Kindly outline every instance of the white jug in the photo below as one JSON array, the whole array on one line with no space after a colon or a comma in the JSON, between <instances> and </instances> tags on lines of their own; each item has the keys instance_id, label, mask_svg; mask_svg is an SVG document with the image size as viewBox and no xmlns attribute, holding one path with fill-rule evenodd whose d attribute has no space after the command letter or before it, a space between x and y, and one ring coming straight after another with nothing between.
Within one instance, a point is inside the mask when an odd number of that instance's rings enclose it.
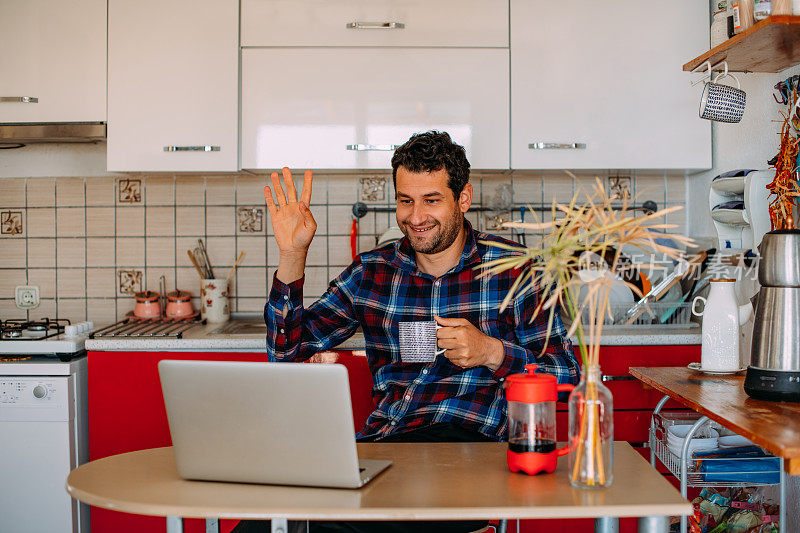
<instances>
[{"instance_id":1,"label":"white jug","mask_svg":"<svg viewBox=\"0 0 800 533\"><path fill-rule=\"evenodd\" d=\"M739 306L734 291L735 279L712 279L710 285L710 290L708 299L698 296L692 301L692 313L697 316L702 316L702 333L701 366L703 370L725 372L740 370L740 340L739 327L747 321L753 312L753 308L750 302ZM702 312L696 311L696 305L699 300L705 304Z\"/></svg>"}]
</instances>

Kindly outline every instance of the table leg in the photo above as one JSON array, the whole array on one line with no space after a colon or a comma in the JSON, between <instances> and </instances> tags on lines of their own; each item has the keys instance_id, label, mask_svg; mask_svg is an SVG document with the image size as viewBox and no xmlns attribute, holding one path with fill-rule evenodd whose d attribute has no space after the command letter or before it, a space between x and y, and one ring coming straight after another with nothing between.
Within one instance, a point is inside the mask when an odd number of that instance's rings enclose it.
<instances>
[{"instance_id":1,"label":"table leg","mask_svg":"<svg viewBox=\"0 0 800 533\"><path fill-rule=\"evenodd\" d=\"M288 522L286 518L271 518L271 533L288 533Z\"/></svg>"},{"instance_id":2,"label":"table leg","mask_svg":"<svg viewBox=\"0 0 800 533\"><path fill-rule=\"evenodd\" d=\"M181 517L177 516L166 516L166 529L167 533L183 533L183 522Z\"/></svg>"},{"instance_id":3,"label":"table leg","mask_svg":"<svg viewBox=\"0 0 800 533\"><path fill-rule=\"evenodd\" d=\"M594 529L595 533L619 533L619 518L613 517L600 517L595 519Z\"/></svg>"},{"instance_id":4,"label":"table leg","mask_svg":"<svg viewBox=\"0 0 800 533\"><path fill-rule=\"evenodd\" d=\"M640 517L638 521L638 533L669 533L670 519L668 516L648 516L646 517Z\"/></svg>"}]
</instances>

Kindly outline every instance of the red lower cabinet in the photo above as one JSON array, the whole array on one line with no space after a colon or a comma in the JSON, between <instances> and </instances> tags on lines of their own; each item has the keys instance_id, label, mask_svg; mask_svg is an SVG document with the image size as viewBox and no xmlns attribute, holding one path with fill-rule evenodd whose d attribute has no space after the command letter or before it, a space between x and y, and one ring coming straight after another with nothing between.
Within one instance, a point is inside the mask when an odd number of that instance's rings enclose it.
<instances>
[{"instance_id":1,"label":"red lower cabinet","mask_svg":"<svg viewBox=\"0 0 800 533\"><path fill-rule=\"evenodd\" d=\"M89 419L89 453L92 460L124 452L171 445L170 437L157 368L158 362L162 359L252 361L265 361L264 353L174 352L88 352ZM652 409L661 397L659 393L645 388L638 381L615 380L605 382L614 395L615 438L638 444L646 442ZM682 366L700 359L700 346L606 346L601 349L601 368L605 376L627 376L630 366ZM355 427L361 428L373 409L372 380L365 358L344 350L338 353L337 362L348 367ZM165 519L128 514L96 508L91 509L91 528L93 533L161 533L165 531ZM559 520L521 520L519 532L589 532L593 530L593 520L581 519ZM557 439L567 440L567 404L559 403L557 409ZM205 531L204 521L188 519L184 521L186 533L201 533ZM622 519L620 527L621 532L636 531L636 519ZM237 521L222 520L221 531L227 533L234 527ZM516 521L509 521L509 531L516 532ZM672 408L681 408L679 404L667 404Z\"/></svg>"}]
</instances>

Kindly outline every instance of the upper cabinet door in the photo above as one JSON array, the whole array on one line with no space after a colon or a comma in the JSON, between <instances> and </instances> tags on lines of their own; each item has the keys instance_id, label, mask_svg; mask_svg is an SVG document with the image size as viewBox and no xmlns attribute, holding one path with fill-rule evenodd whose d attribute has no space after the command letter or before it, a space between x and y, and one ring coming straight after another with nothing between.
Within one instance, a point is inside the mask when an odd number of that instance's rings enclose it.
<instances>
[{"instance_id":1,"label":"upper cabinet door","mask_svg":"<svg viewBox=\"0 0 800 533\"><path fill-rule=\"evenodd\" d=\"M238 169L238 31L239 3L235 0L137 0L109 0L108 85L108 171L234 171Z\"/></svg>"},{"instance_id":2,"label":"upper cabinet door","mask_svg":"<svg viewBox=\"0 0 800 533\"><path fill-rule=\"evenodd\" d=\"M298 168L344 168L389 169L394 147L405 142L412 133L435 129L448 131L456 142L464 146L472 167L478 169L508 168L509 103L508 98L508 49L332 49L245 49L242 55L242 167L255 169L278 168L285 165Z\"/></svg>"},{"instance_id":3,"label":"upper cabinet door","mask_svg":"<svg viewBox=\"0 0 800 533\"><path fill-rule=\"evenodd\" d=\"M711 168L710 123L698 118L699 89L690 87L690 74L681 71L681 64L708 47L709 24L707 3L694 0L676 0L667 3L637 0L598 2L587 0L511 0L511 97L512 105L511 162L514 169L579 168L596 169L621 168Z\"/></svg>"},{"instance_id":4,"label":"upper cabinet door","mask_svg":"<svg viewBox=\"0 0 800 533\"><path fill-rule=\"evenodd\" d=\"M242 46L389 46L508 47L508 0L242 0Z\"/></svg>"},{"instance_id":5,"label":"upper cabinet door","mask_svg":"<svg viewBox=\"0 0 800 533\"><path fill-rule=\"evenodd\" d=\"M0 122L106 122L106 0L1 0L0 6Z\"/></svg>"}]
</instances>

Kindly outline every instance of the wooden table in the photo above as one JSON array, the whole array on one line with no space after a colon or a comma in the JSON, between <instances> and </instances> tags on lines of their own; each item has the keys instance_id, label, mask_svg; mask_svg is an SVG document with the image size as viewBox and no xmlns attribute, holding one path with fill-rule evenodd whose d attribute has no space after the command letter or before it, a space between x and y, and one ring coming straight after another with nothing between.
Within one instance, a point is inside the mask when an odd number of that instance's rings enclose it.
<instances>
[{"instance_id":1,"label":"wooden table","mask_svg":"<svg viewBox=\"0 0 800 533\"><path fill-rule=\"evenodd\" d=\"M800 475L800 403L776 402L752 399L743 390L744 375L729 375L725 376L702 374L683 367L630 367L630 373L639 380L714 421L754 442L768 451L784 459L784 468L790 475Z\"/></svg>"},{"instance_id":2,"label":"wooden table","mask_svg":"<svg viewBox=\"0 0 800 533\"><path fill-rule=\"evenodd\" d=\"M502 443L375 443L358 445L359 457L367 459L391 459L394 465L361 489L329 489L182 480L177 474L172 447L150 449L112 456L90 462L72 471L67 480L67 491L76 499L91 505L124 512L167 517L168 532L181 532L181 520L175 517L273 519L273 529L289 520L449 520L539 518L595 518L596 528L610 532L616 523L612 517L639 517L639 531L656 533L668 531L668 516L690 514L692 506L626 442L615 442L614 480L610 488L590 490L573 489L568 480L566 459L561 459L555 474L532 476L510 473L506 461L507 446Z\"/></svg>"}]
</instances>

